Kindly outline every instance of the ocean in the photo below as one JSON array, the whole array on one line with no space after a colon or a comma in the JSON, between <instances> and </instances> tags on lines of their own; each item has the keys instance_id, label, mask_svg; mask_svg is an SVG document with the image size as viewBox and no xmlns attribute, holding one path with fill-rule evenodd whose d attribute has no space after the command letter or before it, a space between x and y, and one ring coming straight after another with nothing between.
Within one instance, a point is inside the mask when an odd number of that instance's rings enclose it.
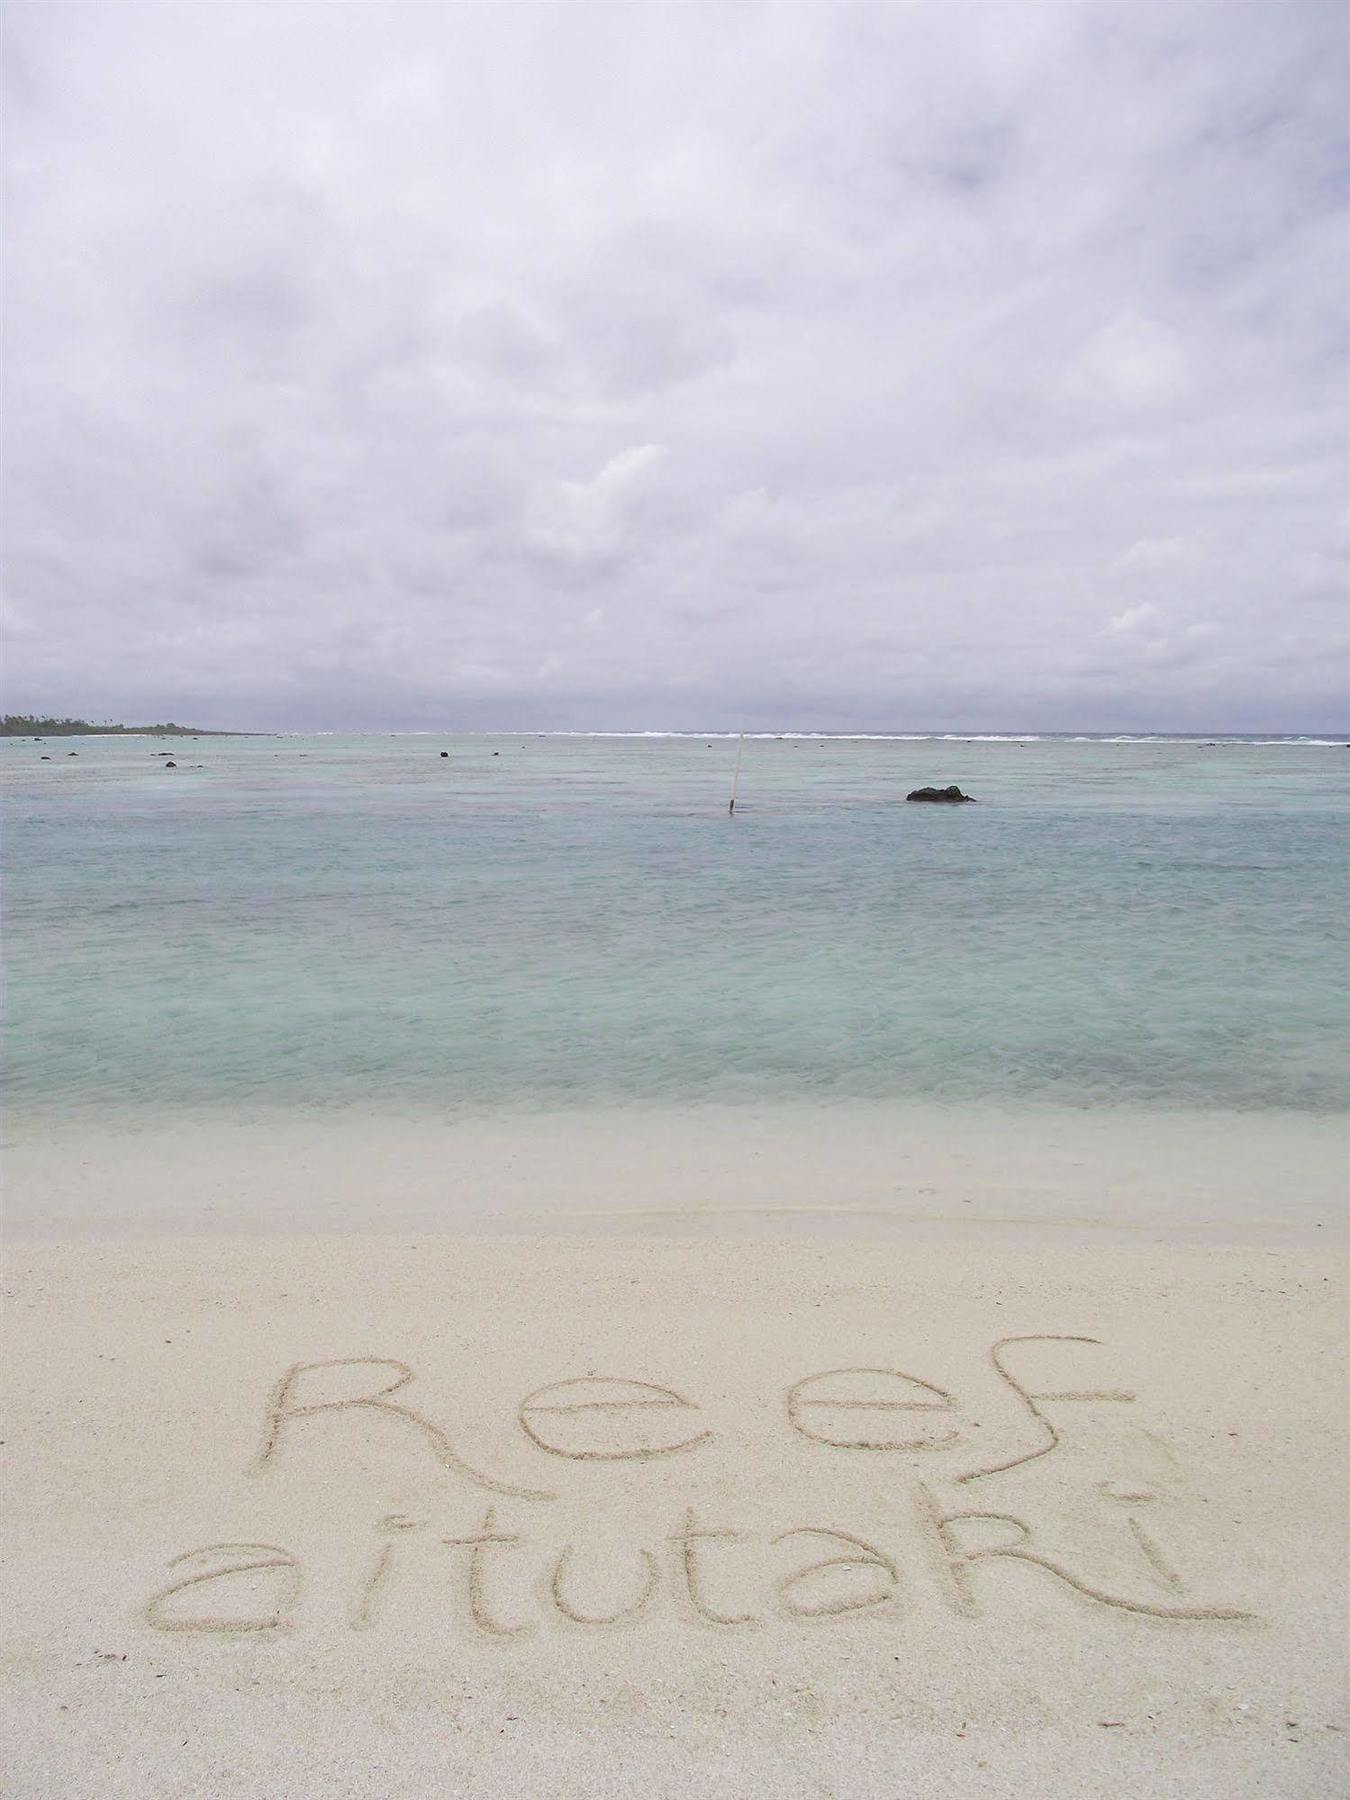
<instances>
[{"instance_id":1,"label":"ocean","mask_svg":"<svg viewBox=\"0 0 1350 1800\"><path fill-rule=\"evenodd\" d=\"M1337 739L760 735L746 738L735 817L727 815L738 743L733 735L399 735L3 740L7 1026L10 1113L24 1121L78 1117L116 1127L175 1116L362 1113L440 1118L614 1107L866 1102L1323 1114L1345 1109L1350 1088L1350 975L1345 912L1350 751ZM906 805L910 787L955 782L977 798L972 807Z\"/></svg>"}]
</instances>

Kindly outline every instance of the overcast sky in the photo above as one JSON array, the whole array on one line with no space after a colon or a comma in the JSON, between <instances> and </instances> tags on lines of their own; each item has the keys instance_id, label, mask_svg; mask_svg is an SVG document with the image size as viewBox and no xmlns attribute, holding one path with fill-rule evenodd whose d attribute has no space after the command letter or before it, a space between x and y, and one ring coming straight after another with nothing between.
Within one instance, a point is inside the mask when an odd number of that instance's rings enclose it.
<instances>
[{"instance_id":1,"label":"overcast sky","mask_svg":"<svg viewBox=\"0 0 1350 1800\"><path fill-rule=\"evenodd\" d=\"M4 57L6 158L4 536L8 708L258 726L733 726L1318 729L1345 723L1347 608L1347 34L1340 4L954 4L909 7L217 5L10 8Z\"/></svg>"}]
</instances>

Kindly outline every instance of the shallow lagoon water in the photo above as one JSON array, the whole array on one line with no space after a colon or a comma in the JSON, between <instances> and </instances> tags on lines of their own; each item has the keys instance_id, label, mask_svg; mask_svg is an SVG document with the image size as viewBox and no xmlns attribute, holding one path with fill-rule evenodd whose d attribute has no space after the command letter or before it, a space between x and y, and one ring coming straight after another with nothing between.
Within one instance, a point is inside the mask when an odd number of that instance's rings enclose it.
<instances>
[{"instance_id":1,"label":"shallow lagoon water","mask_svg":"<svg viewBox=\"0 0 1350 1800\"><path fill-rule=\"evenodd\" d=\"M1344 884L1350 802L1350 752L1337 742L1221 740L747 738L736 818L727 815L736 740L721 737L416 736L4 740L10 1101L23 1114L99 1115L110 1121L205 1110L370 1108L451 1117L506 1110L842 1099L1331 1112L1345 1106L1350 1078ZM905 805L909 787L956 781L980 800L968 808Z\"/></svg>"}]
</instances>

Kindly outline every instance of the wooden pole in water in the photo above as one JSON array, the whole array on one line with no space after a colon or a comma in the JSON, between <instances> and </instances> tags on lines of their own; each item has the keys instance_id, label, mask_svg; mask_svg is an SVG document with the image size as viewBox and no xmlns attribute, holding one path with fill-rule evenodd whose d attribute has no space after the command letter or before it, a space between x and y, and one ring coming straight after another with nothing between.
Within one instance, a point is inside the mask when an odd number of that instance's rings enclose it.
<instances>
[{"instance_id":1,"label":"wooden pole in water","mask_svg":"<svg viewBox=\"0 0 1350 1800\"><path fill-rule=\"evenodd\" d=\"M744 744L744 731L739 735L738 750L733 780L733 785L729 808L729 816L734 816L739 778Z\"/></svg>"}]
</instances>

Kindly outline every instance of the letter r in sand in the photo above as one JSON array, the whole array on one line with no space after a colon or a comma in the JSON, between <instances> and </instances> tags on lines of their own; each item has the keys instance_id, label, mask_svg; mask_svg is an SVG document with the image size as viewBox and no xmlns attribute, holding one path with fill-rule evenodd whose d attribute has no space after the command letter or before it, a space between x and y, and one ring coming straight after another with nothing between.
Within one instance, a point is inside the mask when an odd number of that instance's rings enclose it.
<instances>
[{"instance_id":1,"label":"letter r in sand","mask_svg":"<svg viewBox=\"0 0 1350 1800\"><path fill-rule=\"evenodd\" d=\"M976 1563L1006 1563L1038 1569L1077 1594L1097 1604L1123 1612L1179 1621L1235 1622L1253 1619L1251 1612L1231 1607L1167 1605L1112 1593L1072 1572L1065 1564L1038 1551L1031 1527L1024 1520L1008 1513L985 1511L944 1512L931 1490L920 1483L917 1493L919 1521L941 1559L955 1610L967 1616L977 1616L979 1611L970 1574ZM994 1526L1002 1540L972 1544L964 1542L956 1529L967 1525Z\"/></svg>"},{"instance_id":2,"label":"letter r in sand","mask_svg":"<svg viewBox=\"0 0 1350 1800\"><path fill-rule=\"evenodd\" d=\"M472 1484L488 1491L520 1499L553 1500L555 1494L511 1484L476 1470L460 1456L443 1431L409 1407L390 1398L413 1379L413 1369L398 1360L383 1358L345 1358L292 1365L277 1383L268 1402L263 1442L251 1472L262 1472L275 1455L285 1430L296 1420L328 1413L359 1412L391 1417L417 1430L437 1460ZM329 1371L364 1371L359 1381L348 1375L329 1375Z\"/></svg>"}]
</instances>

